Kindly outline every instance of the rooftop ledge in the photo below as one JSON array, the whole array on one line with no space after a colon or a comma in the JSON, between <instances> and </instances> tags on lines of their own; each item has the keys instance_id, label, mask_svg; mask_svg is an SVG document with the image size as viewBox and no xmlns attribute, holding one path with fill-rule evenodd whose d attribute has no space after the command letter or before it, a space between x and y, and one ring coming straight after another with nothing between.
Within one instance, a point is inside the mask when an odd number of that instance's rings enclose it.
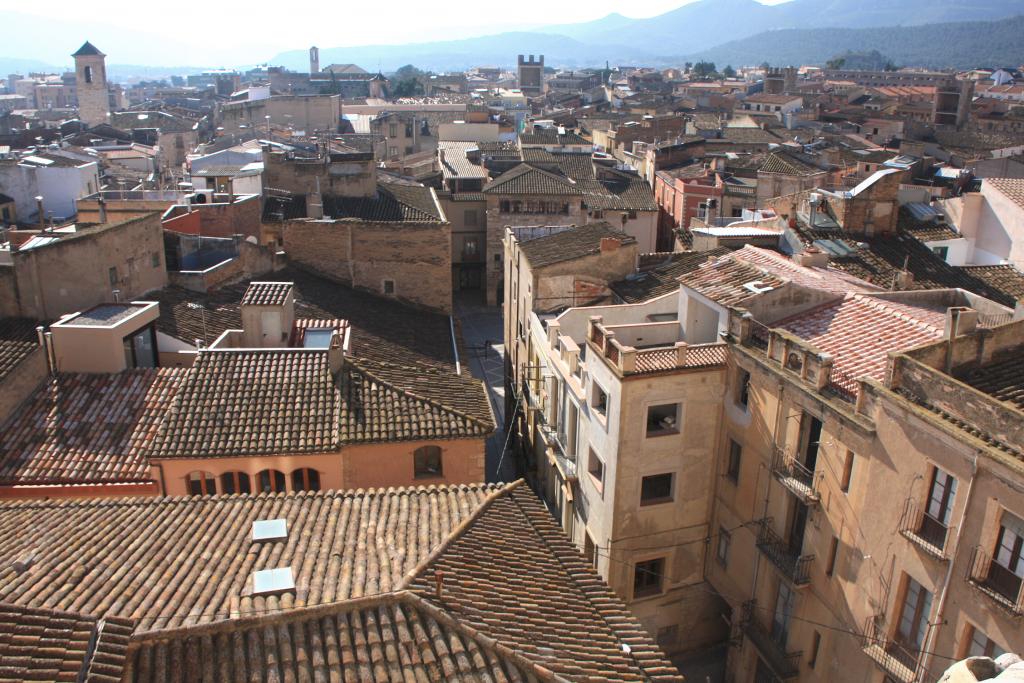
<instances>
[{"instance_id":1,"label":"rooftop ledge","mask_svg":"<svg viewBox=\"0 0 1024 683\"><path fill-rule=\"evenodd\" d=\"M706 344L690 344L679 339L679 326L677 321L613 325L604 325L602 316L592 316L588 322L587 340L615 372L621 376L634 374L723 365L726 359L726 344L722 342Z\"/></svg>"}]
</instances>

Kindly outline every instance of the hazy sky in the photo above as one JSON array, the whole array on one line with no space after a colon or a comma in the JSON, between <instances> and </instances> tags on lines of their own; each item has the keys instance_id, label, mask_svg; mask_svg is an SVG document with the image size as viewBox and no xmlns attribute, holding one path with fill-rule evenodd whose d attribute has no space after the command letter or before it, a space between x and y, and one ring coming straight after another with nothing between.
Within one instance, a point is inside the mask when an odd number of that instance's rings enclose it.
<instances>
[{"instance_id":1,"label":"hazy sky","mask_svg":"<svg viewBox=\"0 0 1024 683\"><path fill-rule=\"evenodd\" d=\"M653 16L686 4L688 0L650 0L642 4L623 0L591 0L587 3L520 0L513 2L490 2L478 0L394 0L387 2L365 0L269 2L265 0L213 2L147 2L111 0L98 4L67 0L0 0L0 25L4 25L0 56L42 60L59 66L71 62L69 55L87 38L108 54L108 63L167 65L230 66L261 62L286 49L303 49L314 44L323 47L418 42L475 36L542 25L588 21L616 12L633 17Z\"/></svg>"}]
</instances>

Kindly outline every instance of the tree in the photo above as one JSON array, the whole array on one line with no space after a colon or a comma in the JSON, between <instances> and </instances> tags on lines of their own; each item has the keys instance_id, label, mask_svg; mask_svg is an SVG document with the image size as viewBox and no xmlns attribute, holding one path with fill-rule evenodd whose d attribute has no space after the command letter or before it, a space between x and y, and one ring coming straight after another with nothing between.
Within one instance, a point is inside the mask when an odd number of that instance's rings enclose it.
<instances>
[{"instance_id":1,"label":"tree","mask_svg":"<svg viewBox=\"0 0 1024 683\"><path fill-rule=\"evenodd\" d=\"M429 75L428 73L420 70L411 64L407 64L396 70L392 77L390 87L391 94L396 97L408 97L420 95L424 94L423 78Z\"/></svg>"},{"instance_id":2,"label":"tree","mask_svg":"<svg viewBox=\"0 0 1024 683\"><path fill-rule=\"evenodd\" d=\"M726 78L735 78L737 74L735 70L731 65L727 65L722 71L722 75Z\"/></svg>"},{"instance_id":3,"label":"tree","mask_svg":"<svg viewBox=\"0 0 1024 683\"><path fill-rule=\"evenodd\" d=\"M714 62L700 61L693 66L693 73L699 78L709 78L716 74L716 67Z\"/></svg>"},{"instance_id":4,"label":"tree","mask_svg":"<svg viewBox=\"0 0 1024 683\"><path fill-rule=\"evenodd\" d=\"M842 57L840 57L831 59L826 62L826 68L835 70L842 69L845 64L846 60Z\"/></svg>"}]
</instances>

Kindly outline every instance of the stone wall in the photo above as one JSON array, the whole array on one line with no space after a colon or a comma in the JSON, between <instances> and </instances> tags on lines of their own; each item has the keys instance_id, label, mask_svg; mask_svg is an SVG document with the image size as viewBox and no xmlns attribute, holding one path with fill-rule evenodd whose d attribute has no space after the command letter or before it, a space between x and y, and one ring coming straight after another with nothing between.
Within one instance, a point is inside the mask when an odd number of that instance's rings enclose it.
<instances>
[{"instance_id":1,"label":"stone wall","mask_svg":"<svg viewBox=\"0 0 1024 683\"><path fill-rule=\"evenodd\" d=\"M112 290L118 288L120 301L132 300L146 293L166 286L168 280L164 255L163 234L159 213L153 213L117 223L90 227L57 242L27 251L12 253L18 315L40 319L50 319L66 313L80 311L113 298Z\"/></svg>"},{"instance_id":2,"label":"stone wall","mask_svg":"<svg viewBox=\"0 0 1024 683\"><path fill-rule=\"evenodd\" d=\"M409 304L450 314L452 310L451 281L451 236L449 224L423 223L367 223L354 221L318 220L303 219L283 223L284 248L288 259L327 277L382 296L389 296ZM393 291L389 294L385 292L385 280L392 283Z\"/></svg>"}]
</instances>

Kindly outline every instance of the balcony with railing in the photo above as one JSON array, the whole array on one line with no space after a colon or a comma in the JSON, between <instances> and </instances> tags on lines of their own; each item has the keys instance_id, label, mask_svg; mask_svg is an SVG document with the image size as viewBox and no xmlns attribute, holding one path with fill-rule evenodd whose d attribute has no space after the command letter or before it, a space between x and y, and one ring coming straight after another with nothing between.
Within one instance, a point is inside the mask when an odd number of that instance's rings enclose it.
<instances>
[{"instance_id":1,"label":"balcony with railing","mask_svg":"<svg viewBox=\"0 0 1024 683\"><path fill-rule=\"evenodd\" d=\"M888 677L901 683L915 683L917 662L920 651L902 644L886 636L884 629L877 618L869 618L865 624L862 639L862 649Z\"/></svg>"},{"instance_id":2,"label":"balcony with railing","mask_svg":"<svg viewBox=\"0 0 1024 683\"><path fill-rule=\"evenodd\" d=\"M794 548L781 536L772 529L772 518L765 518L758 521L759 528L756 544L759 549L794 586L799 587L806 585L810 582L810 567L815 555L807 555L801 554L800 549Z\"/></svg>"},{"instance_id":3,"label":"balcony with railing","mask_svg":"<svg viewBox=\"0 0 1024 683\"><path fill-rule=\"evenodd\" d=\"M806 505L815 505L820 501L819 486L823 473L816 473L808 468L793 455L787 454L780 449L776 449L773 456L772 469L773 474L778 481Z\"/></svg>"},{"instance_id":4,"label":"balcony with railing","mask_svg":"<svg viewBox=\"0 0 1024 683\"><path fill-rule=\"evenodd\" d=\"M969 568L968 581L1000 607L1015 617L1021 617L1024 613L1024 595L1022 591L1023 579L1010 569L998 562L979 545L974 550Z\"/></svg>"},{"instance_id":5,"label":"balcony with railing","mask_svg":"<svg viewBox=\"0 0 1024 683\"><path fill-rule=\"evenodd\" d=\"M941 560L948 560L945 549L947 540L949 536L949 528L944 524L927 513L921 504L913 499L907 499L901 516L899 530L902 535L930 555Z\"/></svg>"},{"instance_id":6,"label":"balcony with railing","mask_svg":"<svg viewBox=\"0 0 1024 683\"><path fill-rule=\"evenodd\" d=\"M741 627L745 636L751 641L759 652L763 660L777 677L782 680L788 680L799 676L799 664L802 652L787 652L784 640L785 636L780 637L764 626L759 617L756 601L748 601L741 606Z\"/></svg>"},{"instance_id":7,"label":"balcony with railing","mask_svg":"<svg viewBox=\"0 0 1024 683\"><path fill-rule=\"evenodd\" d=\"M588 340L613 371L622 376L635 374L670 371L682 368L696 368L722 366L726 362L727 345L722 342L698 344L690 344L679 339L679 326L677 322L650 322L630 324L605 325L599 315L589 319Z\"/></svg>"}]
</instances>

